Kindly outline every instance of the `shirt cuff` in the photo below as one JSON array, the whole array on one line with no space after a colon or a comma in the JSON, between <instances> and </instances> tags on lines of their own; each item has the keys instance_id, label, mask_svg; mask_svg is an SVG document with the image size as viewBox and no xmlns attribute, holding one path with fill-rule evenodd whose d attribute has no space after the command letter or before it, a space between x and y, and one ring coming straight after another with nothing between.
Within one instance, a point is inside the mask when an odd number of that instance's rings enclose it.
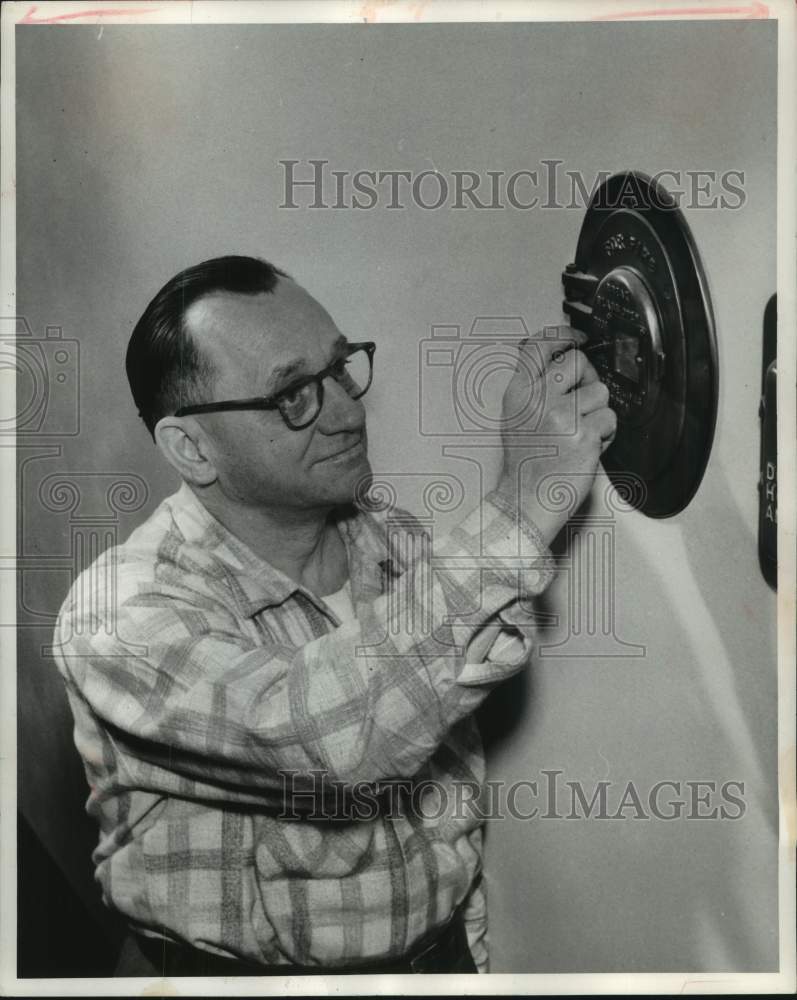
<instances>
[{"instance_id":1,"label":"shirt cuff","mask_svg":"<svg viewBox=\"0 0 797 1000\"><path fill-rule=\"evenodd\" d=\"M525 581L529 586L529 593L536 594L542 593L552 581L556 567L555 560L541 533L534 522L503 493L496 489L486 495L484 505L496 512L493 516L495 533L504 532L503 544L513 548L518 556L531 561L538 576L531 576ZM491 538L489 543L494 544Z\"/></svg>"},{"instance_id":2,"label":"shirt cuff","mask_svg":"<svg viewBox=\"0 0 797 1000\"><path fill-rule=\"evenodd\" d=\"M453 530L447 540L434 552L447 562L446 568L454 572L480 572L484 589L492 578L505 584L511 580L515 584L516 596L521 599L542 593L551 582L555 571L555 560L534 522L498 491L493 491L486 496L481 504Z\"/></svg>"},{"instance_id":3,"label":"shirt cuff","mask_svg":"<svg viewBox=\"0 0 797 1000\"><path fill-rule=\"evenodd\" d=\"M491 685L525 666L532 654L535 623L533 611L524 602L546 589L554 575L554 559L535 524L502 494L494 492L452 532L450 548L442 554L453 579L466 579L469 571L480 595L481 610L485 613L483 627L497 632L487 649L480 642L478 654L470 649L457 680L467 686Z\"/></svg>"}]
</instances>

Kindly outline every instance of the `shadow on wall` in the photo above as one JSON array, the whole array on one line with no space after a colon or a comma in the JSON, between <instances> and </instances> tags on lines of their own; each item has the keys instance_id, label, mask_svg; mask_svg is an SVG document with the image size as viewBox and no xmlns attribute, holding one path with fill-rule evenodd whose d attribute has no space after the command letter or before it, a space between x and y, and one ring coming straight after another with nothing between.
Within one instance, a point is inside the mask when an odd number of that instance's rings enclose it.
<instances>
[{"instance_id":1,"label":"shadow on wall","mask_svg":"<svg viewBox=\"0 0 797 1000\"><path fill-rule=\"evenodd\" d=\"M749 762L757 804L773 837L777 841L778 821L777 790L773 778L777 773L777 746L772 725L777 716L777 630L776 599L763 580L758 558L757 541L750 524L734 500L734 490L723 468L712 476L707 476L701 489L702 518L685 519L682 528L685 556L690 571L686 576L699 591L707 620L714 625L729 656L703 667L699 677L708 700L717 706L718 725L725 740ZM756 491L756 483L750 480L751 493ZM748 626L739 628L739 618ZM762 635L767 639L762 648Z\"/></svg>"},{"instance_id":2,"label":"shadow on wall","mask_svg":"<svg viewBox=\"0 0 797 1000\"><path fill-rule=\"evenodd\" d=\"M121 925L102 903L99 886L94 881L91 854L97 844L98 830L83 808L88 792L83 768L72 738L72 721L62 683L52 660L41 654L41 644L50 638L49 630L20 630L18 641L18 715L20 735L19 760L18 865L18 953L19 977L94 976L111 974L121 940Z\"/></svg>"},{"instance_id":3,"label":"shadow on wall","mask_svg":"<svg viewBox=\"0 0 797 1000\"><path fill-rule=\"evenodd\" d=\"M529 823L516 818L487 824L485 868L490 901L493 972L568 972L767 971L777 967L777 850L775 602L758 569L754 521L742 511L721 462L715 462L691 508L669 522L653 521L633 512L623 514L617 535L616 622L621 638L647 644L646 656L622 658L536 655L529 668L493 692L480 713L490 778L506 782L536 778L543 767L563 768L563 779L578 778L588 793L604 778L620 789L630 779L644 792L660 779L744 779L746 811L739 823L558 821ZM567 550L556 548L562 572L542 600L539 610L567 613ZM549 644L566 623L541 628L537 648Z\"/></svg>"},{"instance_id":4,"label":"shadow on wall","mask_svg":"<svg viewBox=\"0 0 797 1000\"><path fill-rule=\"evenodd\" d=\"M101 922L90 912L21 813L18 819L18 978L103 977L113 975L122 937L122 928L111 913Z\"/></svg>"},{"instance_id":5,"label":"shadow on wall","mask_svg":"<svg viewBox=\"0 0 797 1000\"><path fill-rule=\"evenodd\" d=\"M487 758L498 753L522 724L525 735L532 733L536 726L539 705L535 696L534 663L533 659L530 665L497 687L488 697L477 712L477 718ZM543 645L550 637L556 636L561 624L556 600L550 588L530 601L528 606L537 621L535 628L535 646ZM556 576L560 574L562 565L568 560L568 545L567 532L563 529L551 544L550 549L556 563ZM589 494L579 510L579 517L588 518L596 507L594 494ZM484 834L489 836L489 823Z\"/></svg>"}]
</instances>

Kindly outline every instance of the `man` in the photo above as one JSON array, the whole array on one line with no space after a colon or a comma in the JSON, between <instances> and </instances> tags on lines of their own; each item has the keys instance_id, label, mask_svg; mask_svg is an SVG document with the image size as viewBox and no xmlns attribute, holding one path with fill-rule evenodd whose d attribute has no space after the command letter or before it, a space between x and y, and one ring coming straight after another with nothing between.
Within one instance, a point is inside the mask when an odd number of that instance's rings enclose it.
<instances>
[{"instance_id":1,"label":"man","mask_svg":"<svg viewBox=\"0 0 797 1000\"><path fill-rule=\"evenodd\" d=\"M485 902L481 876L481 824L478 809L463 809L459 785L478 789L485 772L473 712L496 684L525 666L532 647L520 601L542 591L552 575L544 555L567 515L542 504L536 488L551 473L567 478L578 502L588 494L600 454L616 431L606 389L574 342L536 340L524 345L503 405L511 422L499 485L448 537L434 540L435 572L427 582L385 519L352 506L370 473L363 396L371 382L374 344L349 344L321 305L284 273L260 260L231 256L205 262L173 278L147 307L130 340L126 368L136 403L161 452L184 482L122 546L105 553L71 592L61 612L55 640L91 792L86 809L99 821L101 837L93 858L106 903L126 916L132 930L119 974L197 974L472 971L487 969ZM531 462L532 444L554 443ZM435 790L444 807L428 808ZM404 517L404 533L420 530Z\"/></svg>"}]
</instances>

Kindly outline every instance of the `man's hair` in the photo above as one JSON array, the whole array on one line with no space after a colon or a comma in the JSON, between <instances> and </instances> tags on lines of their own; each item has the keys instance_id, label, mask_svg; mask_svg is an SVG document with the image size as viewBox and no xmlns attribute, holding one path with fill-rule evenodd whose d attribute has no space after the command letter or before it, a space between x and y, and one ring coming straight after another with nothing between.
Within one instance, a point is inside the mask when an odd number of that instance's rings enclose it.
<instances>
[{"instance_id":1,"label":"man's hair","mask_svg":"<svg viewBox=\"0 0 797 1000\"><path fill-rule=\"evenodd\" d=\"M136 325L129 342L126 357L126 370L133 397L140 415L153 437L155 425L164 416L172 414L182 406L203 401L195 397L209 390L214 372L210 361L202 355L186 328L185 315L190 306L202 297L218 292L253 294L272 292L280 277L289 277L285 272L263 260L244 256L226 256L209 260L182 271L161 288L149 304Z\"/></svg>"}]
</instances>

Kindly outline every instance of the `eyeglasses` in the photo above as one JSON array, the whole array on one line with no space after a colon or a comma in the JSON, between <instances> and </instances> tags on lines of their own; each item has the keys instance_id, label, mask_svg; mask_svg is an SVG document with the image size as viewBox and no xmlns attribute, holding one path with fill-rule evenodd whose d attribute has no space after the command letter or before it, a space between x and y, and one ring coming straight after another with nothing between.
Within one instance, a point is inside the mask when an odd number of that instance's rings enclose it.
<instances>
[{"instance_id":1,"label":"eyeglasses","mask_svg":"<svg viewBox=\"0 0 797 1000\"><path fill-rule=\"evenodd\" d=\"M178 409L174 415L178 417L204 413L245 410L278 410L289 429L298 430L308 426L318 417L324 402L324 380L330 376L343 388L352 399L358 399L366 393L371 384L373 375L373 357L376 346L374 342L362 342L346 345L346 351L328 366L315 374L302 377L271 396L232 400L190 405Z\"/></svg>"}]
</instances>

